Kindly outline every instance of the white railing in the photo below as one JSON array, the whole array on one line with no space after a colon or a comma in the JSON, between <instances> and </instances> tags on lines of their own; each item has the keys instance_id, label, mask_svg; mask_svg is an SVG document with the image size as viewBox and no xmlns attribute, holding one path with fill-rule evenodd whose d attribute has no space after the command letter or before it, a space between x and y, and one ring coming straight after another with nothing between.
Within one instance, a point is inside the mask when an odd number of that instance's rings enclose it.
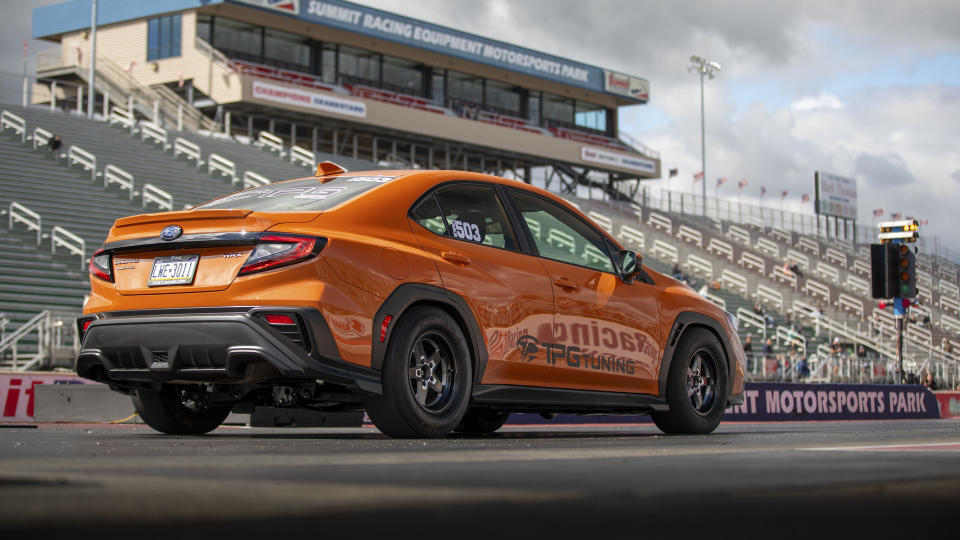
<instances>
[{"instance_id":1,"label":"white railing","mask_svg":"<svg viewBox=\"0 0 960 540\"><path fill-rule=\"evenodd\" d=\"M807 271L810 267L809 258L804 254L796 250L792 249L788 249L786 253L786 260L796 262L801 268L801 269Z\"/></svg>"},{"instance_id":2,"label":"white railing","mask_svg":"<svg viewBox=\"0 0 960 540\"><path fill-rule=\"evenodd\" d=\"M271 151L277 152L280 158L283 158L286 154L283 149L283 141L277 136L266 131L261 131L258 135L256 144L264 147Z\"/></svg>"},{"instance_id":3,"label":"white railing","mask_svg":"<svg viewBox=\"0 0 960 540\"><path fill-rule=\"evenodd\" d=\"M896 331L896 317L892 314L884 310L873 308L873 317L879 324L881 326L889 330Z\"/></svg>"},{"instance_id":4,"label":"white railing","mask_svg":"<svg viewBox=\"0 0 960 540\"><path fill-rule=\"evenodd\" d=\"M652 227L667 232L668 234L672 234L672 223L671 219L659 213L651 212L648 217L647 224Z\"/></svg>"},{"instance_id":5,"label":"white railing","mask_svg":"<svg viewBox=\"0 0 960 540\"><path fill-rule=\"evenodd\" d=\"M780 292L765 285L759 284L757 285L756 294L757 300L768 305L776 307L777 311L782 311L784 306L783 296Z\"/></svg>"},{"instance_id":6,"label":"white railing","mask_svg":"<svg viewBox=\"0 0 960 540\"><path fill-rule=\"evenodd\" d=\"M610 259L609 255L605 253L592 244L588 243L584 247L582 257L592 263L609 263Z\"/></svg>"},{"instance_id":7,"label":"white railing","mask_svg":"<svg viewBox=\"0 0 960 540\"><path fill-rule=\"evenodd\" d=\"M211 174L215 171L219 172L221 175L231 179L231 182L235 182L236 174L236 166L234 162L216 153L210 153L207 160L208 168L208 174Z\"/></svg>"},{"instance_id":8,"label":"white railing","mask_svg":"<svg viewBox=\"0 0 960 540\"><path fill-rule=\"evenodd\" d=\"M800 300L794 300L792 303L792 310L796 319L804 318L812 320L818 318L821 314L817 308L807 303Z\"/></svg>"},{"instance_id":9,"label":"white railing","mask_svg":"<svg viewBox=\"0 0 960 540\"><path fill-rule=\"evenodd\" d=\"M686 263L693 273L702 276L711 282L713 279L713 264L708 260L693 254L688 254Z\"/></svg>"},{"instance_id":10,"label":"white railing","mask_svg":"<svg viewBox=\"0 0 960 540\"><path fill-rule=\"evenodd\" d=\"M83 166L84 169L91 171L91 178L95 179L97 174L96 169L96 156L84 150L80 147L75 145L71 145L68 150L67 156L69 165L72 165L78 163Z\"/></svg>"},{"instance_id":11,"label":"white railing","mask_svg":"<svg viewBox=\"0 0 960 540\"><path fill-rule=\"evenodd\" d=\"M768 238L762 237L758 237L755 247L758 250L778 261L780 257L780 246Z\"/></svg>"},{"instance_id":12,"label":"white railing","mask_svg":"<svg viewBox=\"0 0 960 540\"><path fill-rule=\"evenodd\" d=\"M183 154L189 159L193 159L198 167L202 164L200 147L196 144L188 140L178 136L174 141L173 150L173 155L176 159L177 155Z\"/></svg>"},{"instance_id":13,"label":"white railing","mask_svg":"<svg viewBox=\"0 0 960 540\"><path fill-rule=\"evenodd\" d=\"M784 230L776 227L772 227L769 232L772 237L785 243L789 245L792 244L792 238L791 234Z\"/></svg>"},{"instance_id":14,"label":"white railing","mask_svg":"<svg viewBox=\"0 0 960 540\"><path fill-rule=\"evenodd\" d=\"M956 272L945 264L941 263L938 268L938 277L942 279L947 279L952 280L956 279Z\"/></svg>"},{"instance_id":15,"label":"white railing","mask_svg":"<svg viewBox=\"0 0 960 540\"><path fill-rule=\"evenodd\" d=\"M726 302L724 299L712 294L708 292L703 296L707 299L720 307L726 311Z\"/></svg>"},{"instance_id":16,"label":"white railing","mask_svg":"<svg viewBox=\"0 0 960 540\"><path fill-rule=\"evenodd\" d=\"M41 245L42 237L41 230L42 220L41 216L20 203L14 201L9 204L8 228L12 230L15 222L23 223L29 230L35 230L37 233L37 245Z\"/></svg>"},{"instance_id":17,"label":"white railing","mask_svg":"<svg viewBox=\"0 0 960 540\"><path fill-rule=\"evenodd\" d=\"M39 127L35 127L33 131L32 139L33 149L36 150L41 146L45 146L49 144L49 142L54 136L51 132Z\"/></svg>"},{"instance_id":18,"label":"white railing","mask_svg":"<svg viewBox=\"0 0 960 540\"><path fill-rule=\"evenodd\" d=\"M45 322L50 316L49 311L43 311L26 322L0 342L0 357L9 350L11 354L13 371L26 371L39 363L43 358L43 345L46 341L45 334L48 328ZM33 332L37 334L36 341L38 348L36 354L25 359L20 358L19 344L22 339Z\"/></svg>"},{"instance_id":19,"label":"white railing","mask_svg":"<svg viewBox=\"0 0 960 540\"><path fill-rule=\"evenodd\" d=\"M24 119L4 109L0 114L0 130L10 128L21 137L21 144L26 143L26 124Z\"/></svg>"},{"instance_id":20,"label":"white railing","mask_svg":"<svg viewBox=\"0 0 960 540\"><path fill-rule=\"evenodd\" d=\"M747 294L748 283L746 279L743 275L728 269L724 269L721 273L720 281L722 285L730 289L739 290L743 296Z\"/></svg>"},{"instance_id":21,"label":"white railing","mask_svg":"<svg viewBox=\"0 0 960 540\"><path fill-rule=\"evenodd\" d=\"M676 264L679 260L679 256L677 248L667 242L660 240L655 240L651 252L654 256L658 255L663 260Z\"/></svg>"},{"instance_id":22,"label":"white railing","mask_svg":"<svg viewBox=\"0 0 960 540\"><path fill-rule=\"evenodd\" d=\"M608 217L604 215L594 211L589 211L588 215L598 226L609 233L612 233L613 227L612 220Z\"/></svg>"},{"instance_id":23,"label":"white railing","mask_svg":"<svg viewBox=\"0 0 960 540\"><path fill-rule=\"evenodd\" d=\"M839 308L856 314L861 318L863 317L864 313L863 302L860 300L852 296L845 293L839 293L837 302Z\"/></svg>"},{"instance_id":24,"label":"white railing","mask_svg":"<svg viewBox=\"0 0 960 540\"><path fill-rule=\"evenodd\" d=\"M77 328L73 323L75 315L55 315L48 311L43 311L33 317L10 334L0 333L0 358L9 358L12 362L5 364L4 368L17 372L29 371L41 368L44 360L53 360L58 349L68 349L74 357L79 351L79 338ZM35 352L25 353L20 350L25 341L28 349L35 349Z\"/></svg>"},{"instance_id":25,"label":"white railing","mask_svg":"<svg viewBox=\"0 0 960 540\"><path fill-rule=\"evenodd\" d=\"M917 298L922 302L929 304L933 303L932 299L932 295L930 289L923 287L917 285ZM941 295L942 298L946 295Z\"/></svg>"},{"instance_id":26,"label":"white railing","mask_svg":"<svg viewBox=\"0 0 960 540\"><path fill-rule=\"evenodd\" d=\"M747 251L742 251L740 257L739 264L745 268L753 269L765 275L766 271L765 261L760 257Z\"/></svg>"},{"instance_id":27,"label":"white railing","mask_svg":"<svg viewBox=\"0 0 960 540\"><path fill-rule=\"evenodd\" d=\"M247 189L269 185L272 181L263 176L251 171L245 171L243 177L243 189Z\"/></svg>"},{"instance_id":28,"label":"white railing","mask_svg":"<svg viewBox=\"0 0 960 540\"><path fill-rule=\"evenodd\" d=\"M86 266L86 260L85 242L82 238L71 232L59 226L54 226L51 230L51 253L56 253L57 247L62 247L68 250L72 254L80 256L80 265L83 270Z\"/></svg>"},{"instance_id":29,"label":"white railing","mask_svg":"<svg viewBox=\"0 0 960 540\"><path fill-rule=\"evenodd\" d=\"M797 278L795 274L785 269L781 266L774 266L772 270L771 277L776 280L790 284L792 288L796 289L797 285Z\"/></svg>"},{"instance_id":30,"label":"white railing","mask_svg":"<svg viewBox=\"0 0 960 540\"><path fill-rule=\"evenodd\" d=\"M129 195L129 200L133 201L134 193L134 179L132 174L112 164L107 164L103 172L104 178L104 187L108 187L112 183L116 183L123 189L127 190Z\"/></svg>"},{"instance_id":31,"label":"white railing","mask_svg":"<svg viewBox=\"0 0 960 540\"><path fill-rule=\"evenodd\" d=\"M749 245L750 243L750 234L747 230L735 225L730 225L726 233L727 236L735 240L744 244Z\"/></svg>"},{"instance_id":32,"label":"white railing","mask_svg":"<svg viewBox=\"0 0 960 540\"><path fill-rule=\"evenodd\" d=\"M819 244L815 241L809 238L804 236L800 236L797 241L796 245L801 249L807 251L816 256L820 256L820 248Z\"/></svg>"},{"instance_id":33,"label":"white railing","mask_svg":"<svg viewBox=\"0 0 960 540\"><path fill-rule=\"evenodd\" d=\"M151 202L158 205L159 209L165 209L168 211L173 211L173 198L171 194L149 183L144 183L142 191L142 207L146 207L148 202Z\"/></svg>"},{"instance_id":34,"label":"white railing","mask_svg":"<svg viewBox=\"0 0 960 540\"><path fill-rule=\"evenodd\" d=\"M932 277L930 273L917 269L916 276L917 274L917 283L920 285L925 286L929 288L933 287Z\"/></svg>"},{"instance_id":35,"label":"white railing","mask_svg":"<svg viewBox=\"0 0 960 540\"><path fill-rule=\"evenodd\" d=\"M766 322L763 316L743 307L737 307L736 316L740 325L744 327L752 327L758 329L765 338L766 332Z\"/></svg>"},{"instance_id":36,"label":"white railing","mask_svg":"<svg viewBox=\"0 0 960 540\"><path fill-rule=\"evenodd\" d=\"M167 130L153 123L143 122L141 124L141 141L144 141L148 138L152 139L155 143L161 144L162 148L166 149L168 142L168 134Z\"/></svg>"},{"instance_id":37,"label":"white railing","mask_svg":"<svg viewBox=\"0 0 960 540\"><path fill-rule=\"evenodd\" d=\"M814 273L825 279L829 280L834 284L839 286L840 282L840 273L838 269L823 262L817 262Z\"/></svg>"},{"instance_id":38,"label":"white railing","mask_svg":"<svg viewBox=\"0 0 960 540\"><path fill-rule=\"evenodd\" d=\"M947 281L943 279L941 279L938 285L938 289L942 294L954 297L955 298L960 297L960 287L956 284Z\"/></svg>"},{"instance_id":39,"label":"white railing","mask_svg":"<svg viewBox=\"0 0 960 540\"><path fill-rule=\"evenodd\" d=\"M848 275L846 281L845 279L844 287L852 291L857 292L865 297L870 294L870 285L866 280L852 275Z\"/></svg>"},{"instance_id":40,"label":"white railing","mask_svg":"<svg viewBox=\"0 0 960 540\"><path fill-rule=\"evenodd\" d=\"M863 275L867 276L871 276L871 266L868 262L858 258L853 260L852 266L852 270Z\"/></svg>"},{"instance_id":41,"label":"white railing","mask_svg":"<svg viewBox=\"0 0 960 540\"><path fill-rule=\"evenodd\" d=\"M707 251L723 257L732 263L734 258L734 254L733 247L728 243L712 237L707 246Z\"/></svg>"},{"instance_id":42,"label":"white railing","mask_svg":"<svg viewBox=\"0 0 960 540\"><path fill-rule=\"evenodd\" d=\"M755 227L761 231L763 231L765 227L762 219L756 216L747 216L743 221L744 224Z\"/></svg>"},{"instance_id":43,"label":"white railing","mask_svg":"<svg viewBox=\"0 0 960 540\"><path fill-rule=\"evenodd\" d=\"M641 252L645 249L645 237L643 232L627 225L622 225L620 231L620 235L625 244L631 245Z\"/></svg>"},{"instance_id":44,"label":"white railing","mask_svg":"<svg viewBox=\"0 0 960 540\"><path fill-rule=\"evenodd\" d=\"M576 243L573 236L557 229L550 228L548 230L546 242L550 245L565 249L571 254L575 254L576 247Z\"/></svg>"},{"instance_id":45,"label":"white railing","mask_svg":"<svg viewBox=\"0 0 960 540\"><path fill-rule=\"evenodd\" d=\"M775 335L778 346L782 343L789 345L795 345L800 350L801 354L806 354L806 337L784 326L777 326Z\"/></svg>"},{"instance_id":46,"label":"white railing","mask_svg":"<svg viewBox=\"0 0 960 540\"><path fill-rule=\"evenodd\" d=\"M956 318L946 315L942 315L940 320L940 324L941 328L945 331L949 331L960 335L960 319Z\"/></svg>"},{"instance_id":47,"label":"white railing","mask_svg":"<svg viewBox=\"0 0 960 540\"><path fill-rule=\"evenodd\" d=\"M809 295L821 298L827 303L830 303L830 291L828 286L811 279L804 284L803 290Z\"/></svg>"},{"instance_id":48,"label":"white railing","mask_svg":"<svg viewBox=\"0 0 960 540\"><path fill-rule=\"evenodd\" d=\"M827 247L825 250L825 257L827 261L841 266L842 268L847 269L848 267L848 260L846 254L843 253L831 247Z\"/></svg>"},{"instance_id":49,"label":"white railing","mask_svg":"<svg viewBox=\"0 0 960 540\"><path fill-rule=\"evenodd\" d=\"M290 159L291 163L299 163L308 167L313 168L316 166L316 158L313 152L304 148L297 146L292 146L290 150Z\"/></svg>"},{"instance_id":50,"label":"white railing","mask_svg":"<svg viewBox=\"0 0 960 540\"><path fill-rule=\"evenodd\" d=\"M108 122L110 125L119 124L127 128L132 130L135 123L135 119L132 111L115 106L111 106Z\"/></svg>"},{"instance_id":51,"label":"white railing","mask_svg":"<svg viewBox=\"0 0 960 540\"><path fill-rule=\"evenodd\" d=\"M917 343L918 343L928 346L932 346L933 342L932 334L930 330L919 326L915 324L911 324L906 326L905 338Z\"/></svg>"},{"instance_id":52,"label":"white railing","mask_svg":"<svg viewBox=\"0 0 960 540\"><path fill-rule=\"evenodd\" d=\"M699 231L685 225L679 225L676 236L680 239L691 242L699 248L702 248L702 233Z\"/></svg>"}]
</instances>

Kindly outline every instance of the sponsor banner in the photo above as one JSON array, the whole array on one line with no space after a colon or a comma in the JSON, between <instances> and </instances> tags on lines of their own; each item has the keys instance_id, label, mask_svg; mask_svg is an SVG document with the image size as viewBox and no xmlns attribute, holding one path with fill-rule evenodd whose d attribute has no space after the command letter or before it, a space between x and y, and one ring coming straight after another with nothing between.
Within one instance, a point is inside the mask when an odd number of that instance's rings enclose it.
<instances>
[{"instance_id":1,"label":"sponsor banner","mask_svg":"<svg viewBox=\"0 0 960 540\"><path fill-rule=\"evenodd\" d=\"M0 422L31 422L34 418L34 389L37 385L46 384L97 384L73 374L24 372L26 373L0 373Z\"/></svg>"},{"instance_id":2,"label":"sponsor banner","mask_svg":"<svg viewBox=\"0 0 960 540\"><path fill-rule=\"evenodd\" d=\"M233 0L235 1L267 9L274 10L295 15L300 15L299 4L300 0Z\"/></svg>"},{"instance_id":3,"label":"sponsor banner","mask_svg":"<svg viewBox=\"0 0 960 540\"><path fill-rule=\"evenodd\" d=\"M936 392L934 394L937 400L941 418L960 418L960 392Z\"/></svg>"},{"instance_id":4,"label":"sponsor banner","mask_svg":"<svg viewBox=\"0 0 960 540\"><path fill-rule=\"evenodd\" d=\"M853 220L857 220L857 185L855 179L840 176L818 171L815 176L816 210L818 214L838 217Z\"/></svg>"},{"instance_id":5,"label":"sponsor banner","mask_svg":"<svg viewBox=\"0 0 960 540\"><path fill-rule=\"evenodd\" d=\"M652 160L637 156L629 155L602 149L595 147L581 146L581 160L587 161L650 174L655 174L656 170L656 163Z\"/></svg>"},{"instance_id":6,"label":"sponsor banner","mask_svg":"<svg viewBox=\"0 0 960 540\"><path fill-rule=\"evenodd\" d=\"M362 118L366 118L366 104L360 101L342 98L310 91L276 85L259 81L252 81L252 98L288 105L312 109L320 111Z\"/></svg>"},{"instance_id":7,"label":"sponsor banner","mask_svg":"<svg viewBox=\"0 0 960 540\"><path fill-rule=\"evenodd\" d=\"M604 89L608 92L618 94L637 99L648 101L649 97L649 82L643 79L607 70L604 70Z\"/></svg>"}]
</instances>

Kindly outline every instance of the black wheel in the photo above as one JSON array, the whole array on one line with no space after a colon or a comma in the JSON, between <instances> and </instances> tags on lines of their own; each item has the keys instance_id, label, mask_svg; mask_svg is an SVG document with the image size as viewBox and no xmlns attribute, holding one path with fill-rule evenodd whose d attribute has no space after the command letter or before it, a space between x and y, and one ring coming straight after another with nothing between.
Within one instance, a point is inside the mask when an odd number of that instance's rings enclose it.
<instances>
[{"instance_id":1,"label":"black wheel","mask_svg":"<svg viewBox=\"0 0 960 540\"><path fill-rule=\"evenodd\" d=\"M173 385L164 385L161 391L139 389L133 394L132 399L136 412L153 429L166 434L184 434L197 435L207 433L217 428L226 418L232 409L230 405L210 406L204 405L191 398L186 390Z\"/></svg>"},{"instance_id":2,"label":"black wheel","mask_svg":"<svg viewBox=\"0 0 960 540\"><path fill-rule=\"evenodd\" d=\"M666 392L669 411L653 413L652 418L659 429L668 434L707 434L713 432L719 424L726 408L728 380L728 373L721 344L714 334L702 328L694 328L686 331L683 341L675 352L668 376Z\"/></svg>"},{"instance_id":3,"label":"black wheel","mask_svg":"<svg viewBox=\"0 0 960 540\"><path fill-rule=\"evenodd\" d=\"M441 310L429 307L418 307L405 314L393 331L384 362L382 373L383 395L369 398L365 404L368 415L379 430L392 437L405 438L432 438L445 436L457 427L467 410L472 384L472 374L468 342L454 319Z\"/></svg>"},{"instance_id":4,"label":"black wheel","mask_svg":"<svg viewBox=\"0 0 960 540\"><path fill-rule=\"evenodd\" d=\"M458 432L472 434L490 434L501 428L509 418L510 412L497 411L486 409L469 409L455 430Z\"/></svg>"}]
</instances>

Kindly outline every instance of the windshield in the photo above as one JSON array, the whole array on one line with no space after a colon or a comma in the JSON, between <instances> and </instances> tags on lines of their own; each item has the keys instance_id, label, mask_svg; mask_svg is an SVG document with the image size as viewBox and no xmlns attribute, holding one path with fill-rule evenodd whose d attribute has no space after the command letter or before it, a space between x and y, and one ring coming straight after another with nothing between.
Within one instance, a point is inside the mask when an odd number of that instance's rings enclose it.
<instances>
[{"instance_id":1,"label":"windshield","mask_svg":"<svg viewBox=\"0 0 960 540\"><path fill-rule=\"evenodd\" d=\"M314 178L273 184L240 192L202 204L194 209L245 209L263 212L288 211L322 211L332 208L396 177L392 176L342 176L323 184Z\"/></svg>"}]
</instances>

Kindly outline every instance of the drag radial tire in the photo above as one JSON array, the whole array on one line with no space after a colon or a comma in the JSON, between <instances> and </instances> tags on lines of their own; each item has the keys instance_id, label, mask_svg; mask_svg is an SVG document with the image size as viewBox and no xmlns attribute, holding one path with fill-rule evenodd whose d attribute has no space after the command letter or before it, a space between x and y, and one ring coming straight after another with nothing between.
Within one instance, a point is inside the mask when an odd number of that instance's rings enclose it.
<instances>
[{"instance_id":1,"label":"drag radial tire","mask_svg":"<svg viewBox=\"0 0 960 540\"><path fill-rule=\"evenodd\" d=\"M166 434L184 434L197 435L207 433L215 429L224 421L231 410L230 405L212 406L199 406L183 398L176 386L167 384L160 391L139 389L131 396L137 414L153 429Z\"/></svg>"},{"instance_id":2,"label":"drag radial tire","mask_svg":"<svg viewBox=\"0 0 960 540\"><path fill-rule=\"evenodd\" d=\"M709 434L719 425L725 410L727 399L728 373L722 346L714 333L702 328L692 328L684 333L682 341L674 353L666 385L666 395L669 411L652 413L652 419L659 429L668 434Z\"/></svg>"},{"instance_id":3,"label":"drag radial tire","mask_svg":"<svg viewBox=\"0 0 960 540\"><path fill-rule=\"evenodd\" d=\"M470 408L454 431L471 434L490 434L501 428L507 420L510 414L509 412L497 411L493 410Z\"/></svg>"},{"instance_id":4,"label":"drag radial tire","mask_svg":"<svg viewBox=\"0 0 960 540\"><path fill-rule=\"evenodd\" d=\"M383 392L381 396L372 396L366 400L365 405L368 415L378 429L391 437L404 438L436 438L446 436L459 425L467 409L472 385L472 374L469 345L460 328L451 316L439 309L425 306L414 308L404 315L393 330L386 354L381 375Z\"/></svg>"}]
</instances>

